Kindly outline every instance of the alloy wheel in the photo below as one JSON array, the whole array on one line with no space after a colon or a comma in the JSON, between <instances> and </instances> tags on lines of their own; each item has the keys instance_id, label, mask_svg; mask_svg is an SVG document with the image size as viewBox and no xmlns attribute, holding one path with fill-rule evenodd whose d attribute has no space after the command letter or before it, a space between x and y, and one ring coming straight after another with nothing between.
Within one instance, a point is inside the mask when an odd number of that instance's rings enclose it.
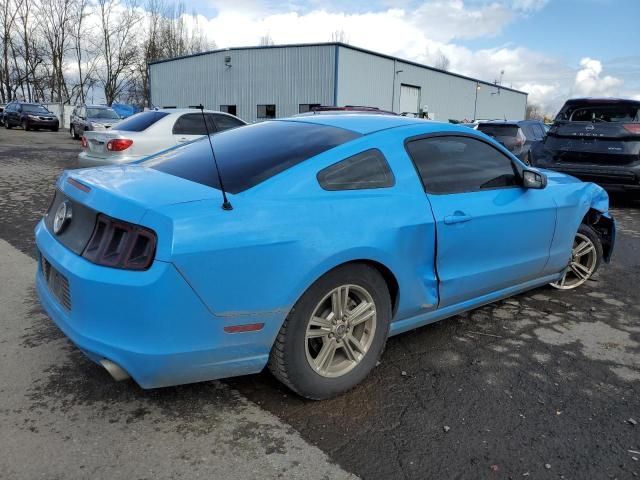
<instances>
[{"instance_id":1,"label":"alloy wheel","mask_svg":"<svg viewBox=\"0 0 640 480\"><path fill-rule=\"evenodd\" d=\"M597 252L596 247L592 241L585 235L581 233L577 233L574 241L570 263L562 277L557 281L550 285L556 288L566 290L575 288L586 282L593 274L597 266Z\"/></svg>"},{"instance_id":2,"label":"alloy wheel","mask_svg":"<svg viewBox=\"0 0 640 480\"><path fill-rule=\"evenodd\" d=\"M321 376L333 378L343 376L352 370L360 363L367 353L374 339L377 321L377 313L375 304L371 295L368 291L357 285L348 284L340 286L332 290L317 304L308 322L305 336L306 352L306 358L313 370Z\"/></svg>"}]
</instances>

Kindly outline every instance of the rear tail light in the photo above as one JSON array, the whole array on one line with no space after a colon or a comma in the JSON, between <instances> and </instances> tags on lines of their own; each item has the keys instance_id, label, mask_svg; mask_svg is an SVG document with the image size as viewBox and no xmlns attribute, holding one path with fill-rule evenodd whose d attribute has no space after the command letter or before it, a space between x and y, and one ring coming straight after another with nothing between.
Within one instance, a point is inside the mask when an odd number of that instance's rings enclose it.
<instances>
[{"instance_id":1,"label":"rear tail light","mask_svg":"<svg viewBox=\"0 0 640 480\"><path fill-rule=\"evenodd\" d=\"M634 123L632 124L625 124L624 127L627 131L633 134L640 134L640 123Z\"/></svg>"},{"instance_id":2,"label":"rear tail light","mask_svg":"<svg viewBox=\"0 0 640 480\"><path fill-rule=\"evenodd\" d=\"M92 235L81 256L93 263L114 268L133 270L147 270L153 262L157 240L156 234L151 230L144 227L119 220L100 214L97 219Z\"/></svg>"},{"instance_id":3,"label":"rear tail light","mask_svg":"<svg viewBox=\"0 0 640 480\"><path fill-rule=\"evenodd\" d=\"M108 151L122 151L127 149L133 144L133 140L129 139L113 139L107 143L106 147Z\"/></svg>"},{"instance_id":4,"label":"rear tail light","mask_svg":"<svg viewBox=\"0 0 640 480\"><path fill-rule=\"evenodd\" d=\"M85 136L82 136L81 138L81 142L82 148L88 148L88 142Z\"/></svg>"}]
</instances>

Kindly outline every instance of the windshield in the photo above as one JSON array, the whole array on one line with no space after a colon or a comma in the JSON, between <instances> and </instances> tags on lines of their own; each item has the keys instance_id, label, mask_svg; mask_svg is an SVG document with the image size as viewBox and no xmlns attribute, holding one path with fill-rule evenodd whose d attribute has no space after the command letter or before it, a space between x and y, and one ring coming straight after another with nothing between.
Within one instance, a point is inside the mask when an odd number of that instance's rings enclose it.
<instances>
[{"instance_id":1,"label":"windshield","mask_svg":"<svg viewBox=\"0 0 640 480\"><path fill-rule=\"evenodd\" d=\"M117 113L113 110L109 108L87 108L87 118L104 119L118 119L120 118Z\"/></svg>"},{"instance_id":2,"label":"windshield","mask_svg":"<svg viewBox=\"0 0 640 480\"><path fill-rule=\"evenodd\" d=\"M594 104L580 104L565 106L555 120L577 122L598 122L621 123L633 123L640 122L640 105L629 103L621 103L619 104L600 105Z\"/></svg>"},{"instance_id":3,"label":"windshield","mask_svg":"<svg viewBox=\"0 0 640 480\"><path fill-rule=\"evenodd\" d=\"M279 173L314 156L360 136L358 133L330 126L299 122L283 121L269 121L217 133L211 136L216 158L225 188L229 193L238 193L250 188ZM206 137L202 139L153 158L143 163L146 166L173 175L216 188L220 187L211 152L209 142Z\"/></svg>"},{"instance_id":4,"label":"windshield","mask_svg":"<svg viewBox=\"0 0 640 480\"><path fill-rule=\"evenodd\" d=\"M22 107L23 112L28 113L38 113L36 114L50 113L46 108L41 105L33 105L23 104Z\"/></svg>"}]
</instances>

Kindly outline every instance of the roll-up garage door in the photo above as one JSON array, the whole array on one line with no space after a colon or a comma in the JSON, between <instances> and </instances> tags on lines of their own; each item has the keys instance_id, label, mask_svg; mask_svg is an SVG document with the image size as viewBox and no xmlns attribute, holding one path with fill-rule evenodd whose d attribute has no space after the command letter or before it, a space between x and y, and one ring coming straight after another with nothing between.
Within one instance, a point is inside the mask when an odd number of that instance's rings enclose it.
<instances>
[{"instance_id":1,"label":"roll-up garage door","mask_svg":"<svg viewBox=\"0 0 640 480\"><path fill-rule=\"evenodd\" d=\"M413 86L411 85L401 84L400 93L400 100L399 102L400 106L399 113L412 113L416 114L419 112L420 104L420 87Z\"/></svg>"}]
</instances>

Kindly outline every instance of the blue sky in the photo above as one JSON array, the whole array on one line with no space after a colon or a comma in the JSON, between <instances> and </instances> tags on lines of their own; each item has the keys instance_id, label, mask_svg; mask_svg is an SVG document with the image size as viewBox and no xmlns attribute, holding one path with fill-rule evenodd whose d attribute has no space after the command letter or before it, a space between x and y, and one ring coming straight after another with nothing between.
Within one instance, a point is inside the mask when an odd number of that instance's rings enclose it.
<instances>
[{"instance_id":1,"label":"blue sky","mask_svg":"<svg viewBox=\"0 0 640 480\"><path fill-rule=\"evenodd\" d=\"M433 65L444 56L448 59L450 70L492 81L504 70L503 83L530 92L530 100L552 113L570 96L614 96L640 97L640 0L357 0L348 2L337 0L292 0L285 2L266 0L194 0L186 7L199 13L199 25L218 47L254 45L266 34L276 43L300 43L329 41L333 32L341 30L353 45Z\"/></svg>"}]
</instances>

